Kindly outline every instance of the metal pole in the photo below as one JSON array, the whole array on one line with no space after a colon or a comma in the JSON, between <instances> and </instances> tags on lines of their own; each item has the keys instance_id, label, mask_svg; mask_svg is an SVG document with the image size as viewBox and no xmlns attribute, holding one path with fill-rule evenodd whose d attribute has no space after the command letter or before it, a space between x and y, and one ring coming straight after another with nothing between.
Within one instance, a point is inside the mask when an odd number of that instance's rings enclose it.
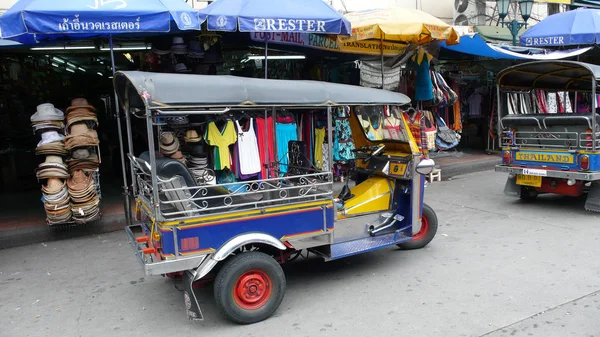
<instances>
[{"instance_id":1,"label":"metal pole","mask_svg":"<svg viewBox=\"0 0 600 337\"><path fill-rule=\"evenodd\" d=\"M128 153L135 155L133 148L132 131L131 126L131 122L129 112L129 101L125 99L125 109L124 113L125 117L127 134L128 142ZM135 178L135 174L133 169L130 165L131 180L132 188L132 195L137 196L137 183ZM129 85L125 90L125 97L130 97L128 96L129 90Z\"/></svg>"},{"instance_id":2,"label":"metal pole","mask_svg":"<svg viewBox=\"0 0 600 337\"><path fill-rule=\"evenodd\" d=\"M154 137L152 121L152 114L150 110L147 106L145 111L146 119L146 124L148 140L149 159L150 161L152 186L154 215L156 220L160 220L160 204L158 186L158 181L156 169L156 155L154 141Z\"/></svg>"},{"instance_id":3,"label":"metal pole","mask_svg":"<svg viewBox=\"0 0 600 337\"><path fill-rule=\"evenodd\" d=\"M272 111L273 131L273 145L272 143L273 152L274 156L273 157L277 166L278 170L280 170L279 160L280 161L278 150L277 132L276 111L275 107L272 107Z\"/></svg>"},{"instance_id":4,"label":"metal pole","mask_svg":"<svg viewBox=\"0 0 600 337\"><path fill-rule=\"evenodd\" d=\"M266 80L268 77L268 38L270 33L266 33L265 44L265 57L264 70L264 74Z\"/></svg>"},{"instance_id":5,"label":"metal pole","mask_svg":"<svg viewBox=\"0 0 600 337\"><path fill-rule=\"evenodd\" d=\"M500 121L502 117L502 101L503 97L500 88L500 87L497 83L497 101L498 99L497 106L497 121L496 125L499 148L500 149L502 149L502 130L500 125Z\"/></svg>"},{"instance_id":6,"label":"metal pole","mask_svg":"<svg viewBox=\"0 0 600 337\"><path fill-rule=\"evenodd\" d=\"M328 126L327 124L328 138L328 158L329 166L327 170L329 172L333 172L333 136L332 123L333 119L332 114L332 109L330 105L327 109L327 120Z\"/></svg>"},{"instance_id":7,"label":"metal pole","mask_svg":"<svg viewBox=\"0 0 600 337\"><path fill-rule=\"evenodd\" d=\"M592 74L592 106L592 151L596 152L596 126L597 122L596 121L596 104L597 106L596 87L597 83L594 74Z\"/></svg>"},{"instance_id":8,"label":"metal pole","mask_svg":"<svg viewBox=\"0 0 600 337\"><path fill-rule=\"evenodd\" d=\"M130 211L130 206L129 191L127 179L125 160L123 140L123 135L121 127L120 114L120 107L116 90L116 88L113 88L114 95L115 99L116 119L117 119L118 133L122 172L123 178L123 187L122 185L125 201L125 208L126 218L129 224L131 224ZM114 74L116 70L115 66L112 33L109 37L112 70L113 76L114 80Z\"/></svg>"},{"instance_id":9,"label":"metal pole","mask_svg":"<svg viewBox=\"0 0 600 337\"><path fill-rule=\"evenodd\" d=\"M384 60L383 43L383 37L380 38L381 56L381 64L382 82L382 90L384 90Z\"/></svg>"},{"instance_id":10,"label":"metal pole","mask_svg":"<svg viewBox=\"0 0 600 337\"><path fill-rule=\"evenodd\" d=\"M268 119L268 111L269 110L265 109L264 116L264 129L266 134L264 134L264 161L263 165L265 164L267 165L266 172L266 177L262 177L262 179L266 179L271 178L270 175L270 168L269 155L270 147L268 141L268 131L269 133L268 126L269 128Z\"/></svg>"}]
</instances>

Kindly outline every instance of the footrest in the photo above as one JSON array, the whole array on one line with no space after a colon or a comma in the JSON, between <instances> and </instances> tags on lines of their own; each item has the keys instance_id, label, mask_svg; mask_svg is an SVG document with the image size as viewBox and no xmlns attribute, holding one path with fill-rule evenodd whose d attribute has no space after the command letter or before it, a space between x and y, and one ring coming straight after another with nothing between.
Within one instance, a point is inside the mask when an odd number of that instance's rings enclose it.
<instances>
[{"instance_id":1,"label":"footrest","mask_svg":"<svg viewBox=\"0 0 600 337\"><path fill-rule=\"evenodd\" d=\"M412 238L402 235L397 232L388 234L339 243L331 246L331 260L342 258L358 254L363 253L390 246L410 240Z\"/></svg>"}]
</instances>

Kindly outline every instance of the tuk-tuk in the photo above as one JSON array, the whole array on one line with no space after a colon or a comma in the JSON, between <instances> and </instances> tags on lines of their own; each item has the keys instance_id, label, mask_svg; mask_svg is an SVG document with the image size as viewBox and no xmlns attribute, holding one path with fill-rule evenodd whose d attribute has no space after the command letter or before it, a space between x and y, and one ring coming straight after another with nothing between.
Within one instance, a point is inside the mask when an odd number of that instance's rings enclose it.
<instances>
[{"instance_id":1,"label":"tuk-tuk","mask_svg":"<svg viewBox=\"0 0 600 337\"><path fill-rule=\"evenodd\" d=\"M195 320L204 319L192 286L213 279L216 304L229 320L243 324L261 321L273 314L282 301L286 287L286 280L280 264L293 260L303 251L333 260L392 246L408 249L424 248L437 232L437 218L433 209L423 203L425 176L434 169L434 160L424 159L398 107L411 102L405 95L388 91L322 82L255 79L229 76L214 76L123 71L114 74L114 83L119 103L126 113L127 145L132 191L135 203L126 232L147 275L181 276L188 318ZM348 113L346 131L351 131L356 163L351 175L356 179L355 185L334 183L333 164L313 165L302 141L280 139L279 125L268 125L257 132L257 141L269 149L259 159L265 174L249 180L218 180L227 169L221 163L229 163L225 149L207 146L210 160L216 162L198 171L187 168L185 159L165 156L163 152L173 150L172 144L206 138L207 144L215 131L223 135L230 121L250 120L250 128L254 117L263 121L293 118L311 112L324 129L315 133L327 138L320 150L329 154L322 162L333 163L335 114ZM132 125L135 118L143 119L147 135L147 151L134 153ZM167 131L180 137L161 144ZM396 122L383 132L384 120ZM248 137L241 126L237 137Z\"/></svg>"},{"instance_id":2,"label":"tuk-tuk","mask_svg":"<svg viewBox=\"0 0 600 337\"><path fill-rule=\"evenodd\" d=\"M588 192L585 206L586 210L600 212L600 144L597 108L597 87L600 76L600 66L572 61L539 61L525 63L510 67L499 73L497 79L499 121L498 125L501 136L502 156L502 164L496 166L495 171L509 173L504 192L528 201L534 200L541 193L551 193L576 197Z\"/></svg>"}]
</instances>

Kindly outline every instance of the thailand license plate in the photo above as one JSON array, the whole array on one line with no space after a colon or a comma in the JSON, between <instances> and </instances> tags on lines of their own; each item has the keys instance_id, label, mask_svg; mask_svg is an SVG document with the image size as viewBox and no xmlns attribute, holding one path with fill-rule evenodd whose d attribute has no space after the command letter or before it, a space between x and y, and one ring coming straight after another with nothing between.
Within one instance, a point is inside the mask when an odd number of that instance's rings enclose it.
<instances>
[{"instance_id":1,"label":"thailand license plate","mask_svg":"<svg viewBox=\"0 0 600 337\"><path fill-rule=\"evenodd\" d=\"M542 183L542 178L541 176L531 175L517 174L516 183L519 185L537 187L541 187Z\"/></svg>"},{"instance_id":2,"label":"thailand license plate","mask_svg":"<svg viewBox=\"0 0 600 337\"><path fill-rule=\"evenodd\" d=\"M391 163L390 166L389 174L392 175L400 176L404 176L407 166L406 164L396 163Z\"/></svg>"}]
</instances>

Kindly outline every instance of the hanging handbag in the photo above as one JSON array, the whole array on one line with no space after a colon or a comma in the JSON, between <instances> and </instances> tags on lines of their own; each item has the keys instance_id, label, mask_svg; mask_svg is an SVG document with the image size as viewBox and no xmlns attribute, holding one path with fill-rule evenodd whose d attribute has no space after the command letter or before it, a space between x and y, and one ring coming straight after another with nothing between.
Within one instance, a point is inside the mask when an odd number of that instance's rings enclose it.
<instances>
[{"instance_id":1,"label":"hanging handbag","mask_svg":"<svg viewBox=\"0 0 600 337\"><path fill-rule=\"evenodd\" d=\"M458 96L447 83L441 74L438 73L438 79L440 83L441 83L449 97L448 101L448 105L452 105L455 103L458 98Z\"/></svg>"},{"instance_id":2,"label":"hanging handbag","mask_svg":"<svg viewBox=\"0 0 600 337\"><path fill-rule=\"evenodd\" d=\"M435 143L437 130L431 111L422 111L423 117L423 126L421 132L425 133L427 141L426 148L429 150L435 149Z\"/></svg>"},{"instance_id":3,"label":"hanging handbag","mask_svg":"<svg viewBox=\"0 0 600 337\"><path fill-rule=\"evenodd\" d=\"M457 146L459 139L460 141L460 135L454 131L448 128L445 122L441 117L437 116L436 117L436 121L438 126L437 129L437 137L445 143L450 144L452 144L457 143L453 146Z\"/></svg>"}]
</instances>

